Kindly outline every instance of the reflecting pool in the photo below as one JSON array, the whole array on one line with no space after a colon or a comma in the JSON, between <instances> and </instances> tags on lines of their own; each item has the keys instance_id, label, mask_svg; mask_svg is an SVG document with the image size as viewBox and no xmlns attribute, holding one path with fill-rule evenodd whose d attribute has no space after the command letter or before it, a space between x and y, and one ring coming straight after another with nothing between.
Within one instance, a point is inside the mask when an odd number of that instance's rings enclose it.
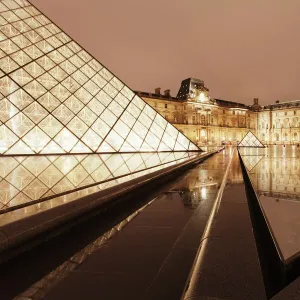
<instances>
[{"instance_id":1,"label":"reflecting pool","mask_svg":"<svg viewBox=\"0 0 300 300\"><path fill-rule=\"evenodd\" d=\"M300 159L300 148L295 145L289 146L276 145L261 149L255 148L247 148L239 149L242 158L256 193L259 199L260 205L271 228L273 235L283 258L287 262L291 261L300 254Z\"/></svg>"}]
</instances>

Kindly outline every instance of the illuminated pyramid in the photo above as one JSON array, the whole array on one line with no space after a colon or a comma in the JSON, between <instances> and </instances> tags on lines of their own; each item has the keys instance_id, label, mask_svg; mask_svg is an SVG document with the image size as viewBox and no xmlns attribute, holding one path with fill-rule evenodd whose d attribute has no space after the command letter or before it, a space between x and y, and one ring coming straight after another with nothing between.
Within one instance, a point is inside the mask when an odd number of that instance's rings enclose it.
<instances>
[{"instance_id":1,"label":"illuminated pyramid","mask_svg":"<svg viewBox=\"0 0 300 300\"><path fill-rule=\"evenodd\" d=\"M252 147L261 148L265 148L265 147L254 134L250 131L249 131L238 145L238 147Z\"/></svg>"},{"instance_id":2,"label":"illuminated pyramid","mask_svg":"<svg viewBox=\"0 0 300 300\"><path fill-rule=\"evenodd\" d=\"M179 151L202 151L132 91L88 53L26 0L0 0L0 145L0 154L8 155L21 154L87 153L110 152Z\"/></svg>"}]
</instances>

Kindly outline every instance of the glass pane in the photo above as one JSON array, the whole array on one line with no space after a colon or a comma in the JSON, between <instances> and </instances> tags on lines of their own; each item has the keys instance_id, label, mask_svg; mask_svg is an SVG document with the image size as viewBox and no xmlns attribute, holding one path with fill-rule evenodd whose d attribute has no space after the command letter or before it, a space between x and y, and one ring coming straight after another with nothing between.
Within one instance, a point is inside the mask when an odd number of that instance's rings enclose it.
<instances>
[{"instance_id":1,"label":"glass pane","mask_svg":"<svg viewBox=\"0 0 300 300\"><path fill-rule=\"evenodd\" d=\"M51 115L48 115L46 118L39 123L39 127L52 138L63 128L63 125L55 118Z\"/></svg>"},{"instance_id":2,"label":"glass pane","mask_svg":"<svg viewBox=\"0 0 300 300\"><path fill-rule=\"evenodd\" d=\"M1 100L0 101L0 121L5 122L15 115L16 114L17 114L19 110L7 99L5 98Z\"/></svg>"}]
</instances>

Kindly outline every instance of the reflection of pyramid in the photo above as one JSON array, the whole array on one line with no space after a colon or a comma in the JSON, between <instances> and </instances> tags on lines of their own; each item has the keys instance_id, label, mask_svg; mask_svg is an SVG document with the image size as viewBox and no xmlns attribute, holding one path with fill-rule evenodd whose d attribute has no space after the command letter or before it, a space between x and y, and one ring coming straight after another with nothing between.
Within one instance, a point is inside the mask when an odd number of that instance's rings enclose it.
<instances>
[{"instance_id":1,"label":"reflection of pyramid","mask_svg":"<svg viewBox=\"0 0 300 300\"><path fill-rule=\"evenodd\" d=\"M26 0L2 0L0 4L0 50L0 154L32 154L118 152L157 151L183 151L192 150L199 151L201 150L140 98L48 19Z\"/></svg>"},{"instance_id":2,"label":"reflection of pyramid","mask_svg":"<svg viewBox=\"0 0 300 300\"><path fill-rule=\"evenodd\" d=\"M259 165L258 164L264 156L242 156L242 159L245 166L249 172L251 172L255 166Z\"/></svg>"},{"instance_id":3,"label":"reflection of pyramid","mask_svg":"<svg viewBox=\"0 0 300 300\"><path fill-rule=\"evenodd\" d=\"M238 147L252 147L263 148L265 147L251 131L249 131L238 145Z\"/></svg>"}]
</instances>

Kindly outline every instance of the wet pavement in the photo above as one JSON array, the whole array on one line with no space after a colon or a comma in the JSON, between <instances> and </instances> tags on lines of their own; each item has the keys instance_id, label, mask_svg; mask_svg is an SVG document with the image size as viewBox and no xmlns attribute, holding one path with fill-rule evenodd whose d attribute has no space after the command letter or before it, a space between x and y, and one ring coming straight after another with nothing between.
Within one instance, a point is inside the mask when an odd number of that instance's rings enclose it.
<instances>
[{"instance_id":1,"label":"wet pavement","mask_svg":"<svg viewBox=\"0 0 300 300\"><path fill-rule=\"evenodd\" d=\"M104 207L99 213L65 232L61 232L55 237L1 265L0 281L1 289L1 299L50 299L167 299L212 300L266 299L267 286L261 270L266 267L259 262L257 247L254 237L243 176L236 149L232 147L228 148L168 181L156 183L149 189L142 189L129 195L116 205ZM287 258L297 255L299 247L298 220L300 165L300 148L275 146L262 149L240 149L244 163L262 207L278 244ZM287 293L297 295L298 284L286 287ZM278 295L284 300L284 290Z\"/></svg>"},{"instance_id":2,"label":"wet pavement","mask_svg":"<svg viewBox=\"0 0 300 300\"><path fill-rule=\"evenodd\" d=\"M199 251L194 268L193 268L189 287L184 298L186 300L252 300L262 300L266 299L266 294L255 240L248 205L243 176L236 149L233 154L232 161L229 166L228 175L224 183L225 187L211 218L209 227L206 231L205 235L199 246Z\"/></svg>"},{"instance_id":3,"label":"wet pavement","mask_svg":"<svg viewBox=\"0 0 300 300\"><path fill-rule=\"evenodd\" d=\"M155 196L145 195L146 201L139 199L131 199L132 203L141 203L134 209L114 223L117 213L113 212L101 214L94 220L70 231L26 253L4 265L0 276L2 295L1 299L154 299L179 299L182 294L194 260L209 216L230 158L230 149L217 154L185 173L180 177L163 188L162 192ZM120 215L124 214L124 209L120 208ZM114 226L108 227L113 222Z\"/></svg>"}]
</instances>

